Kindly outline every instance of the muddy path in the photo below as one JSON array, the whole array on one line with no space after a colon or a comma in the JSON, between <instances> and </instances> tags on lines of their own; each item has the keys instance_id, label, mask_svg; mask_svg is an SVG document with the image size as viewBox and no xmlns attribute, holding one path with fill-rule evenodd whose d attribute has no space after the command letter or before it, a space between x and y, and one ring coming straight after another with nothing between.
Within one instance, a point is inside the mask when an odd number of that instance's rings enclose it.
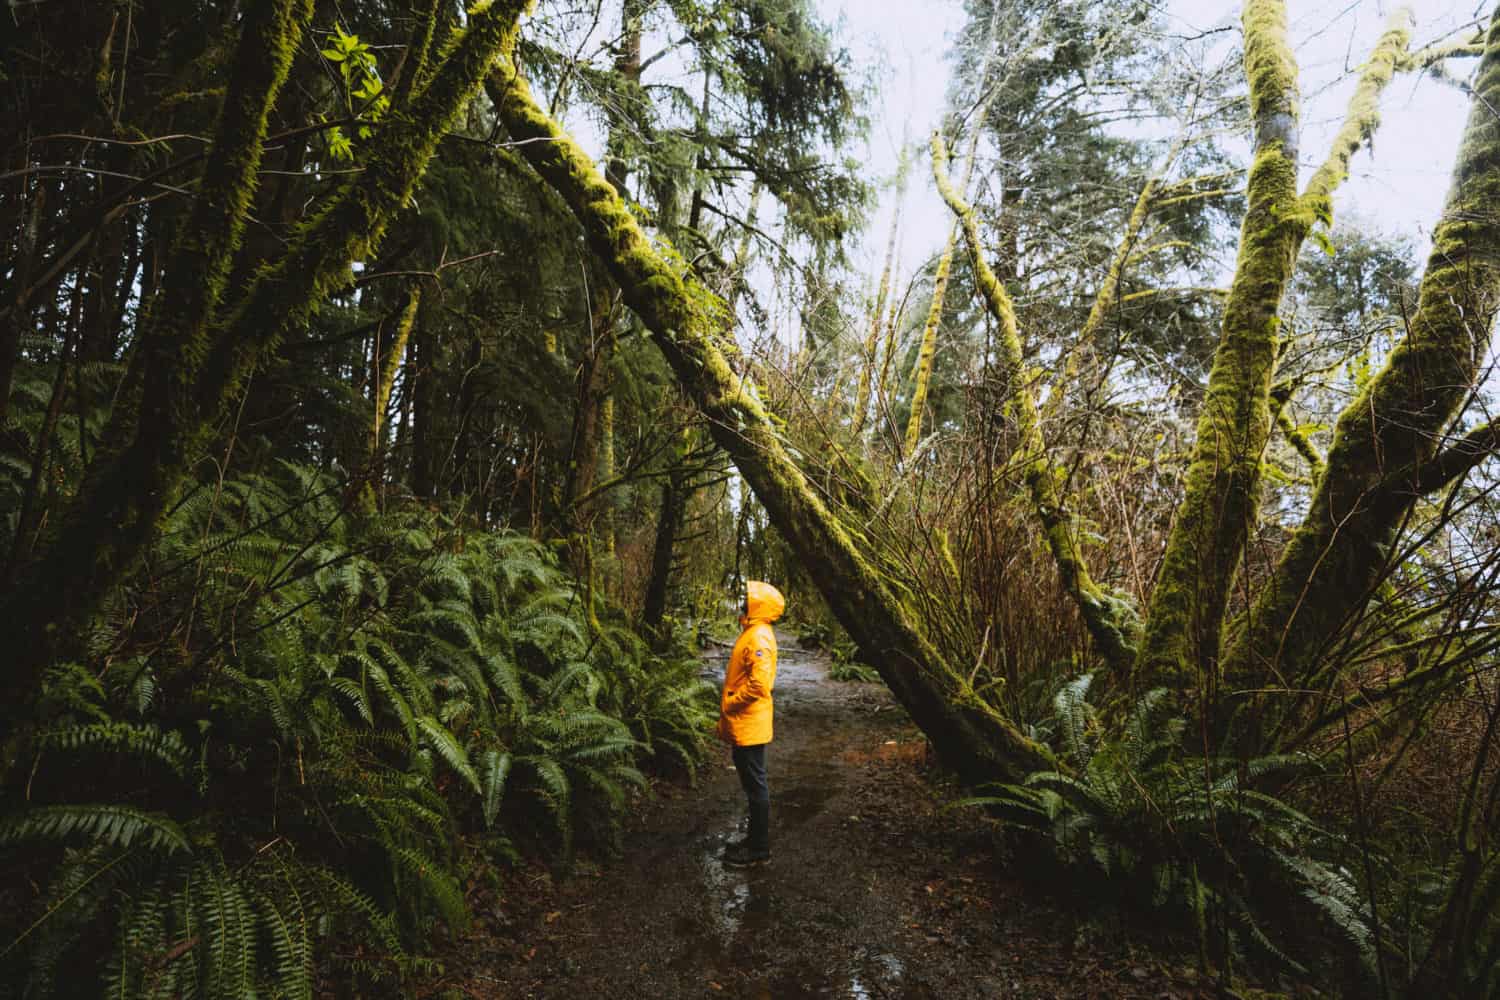
<instances>
[{"instance_id":1,"label":"muddy path","mask_svg":"<svg viewBox=\"0 0 1500 1000\"><path fill-rule=\"evenodd\" d=\"M782 646L776 686L776 736L767 753L772 792L772 861L750 870L725 867L719 852L740 829L745 803L726 751L704 763L696 786L661 785L626 826L623 856L596 864L582 863L565 878L539 866L516 871L495 904L480 913L481 926L445 962L449 974L426 995L445 997L733 997L738 998L1195 997L1182 967L1134 953L1127 943L1083 940L1078 909L1045 899L1007 875L990 830L972 814L941 808L954 789L943 787L920 734L894 705L883 686L831 682L822 656ZM705 676L718 680L723 655L705 659Z\"/></svg>"}]
</instances>

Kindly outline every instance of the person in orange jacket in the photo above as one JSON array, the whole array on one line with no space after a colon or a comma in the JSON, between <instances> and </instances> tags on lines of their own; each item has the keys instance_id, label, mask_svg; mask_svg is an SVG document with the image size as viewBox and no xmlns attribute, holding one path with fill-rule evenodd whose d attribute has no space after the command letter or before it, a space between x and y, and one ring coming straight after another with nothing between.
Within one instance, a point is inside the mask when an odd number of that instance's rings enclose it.
<instances>
[{"instance_id":1,"label":"person in orange jacket","mask_svg":"<svg viewBox=\"0 0 1500 1000\"><path fill-rule=\"evenodd\" d=\"M761 863L769 859L769 824L770 800L765 751L773 736L773 690L777 663L777 643L771 623L783 615L785 600L777 588L761 581L747 581L741 623L743 630L728 660L722 692L718 736L732 747L732 758L748 802L749 820L748 836L727 846L724 859L727 864L742 866Z\"/></svg>"}]
</instances>

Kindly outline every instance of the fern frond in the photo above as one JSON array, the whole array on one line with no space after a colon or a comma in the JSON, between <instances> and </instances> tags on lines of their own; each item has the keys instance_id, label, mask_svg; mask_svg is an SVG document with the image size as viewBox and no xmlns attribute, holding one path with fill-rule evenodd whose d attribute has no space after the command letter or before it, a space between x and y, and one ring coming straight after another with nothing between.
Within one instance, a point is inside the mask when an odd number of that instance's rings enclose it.
<instances>
[{"instance_id":1,"label":"fern frond","mask_svg":"<svg viewBox=\"0 0 1500 1000\"><path fill-rule=\"evenodd\" d=\"M487 828L491 828L498 813L512 761L511 753L498 750L489 750L482 756L481 763L483 818Z\"/></svg>"},{"instance_id":2,"label":"fern frond","mask_svg":"<svg viewBox=\"0 0 1500 1000\"><path fill-rule=\"evenodd\" d=\"M178 825L164 815L115 804L33 806L0 819L0 844L28 840L64 840L75 835L106 845L128 847L134 844L169 853L190 850L189 841Z\"/></svg>"},{"instance_id":3,"label":"fern frond","mask_svg":"<svg viewBox=\"0 0 1500 1000\"><path fill-rule=\"evenodd\" d=\"M470 761L466 751L443 725L431 716L422 716L415 719L425 743L447 762L451 768L465 780L477 794L483 796L483 791L479 777Z\"/></svg>"},{"instance_id":4,"label":"fern frond","mask_svg":"<svg viewBox=\"0 0 1500 1000\"><path fill-rule=\"evenodd\" d=\"M119 722L103 722L46 731L37 736L38 749L76 752L88 748L154 760L164 765L178 777L185 777L190 757L188 750L180 735L173 731L163 731L154 725Z\"/></svg>"}]
</instances>

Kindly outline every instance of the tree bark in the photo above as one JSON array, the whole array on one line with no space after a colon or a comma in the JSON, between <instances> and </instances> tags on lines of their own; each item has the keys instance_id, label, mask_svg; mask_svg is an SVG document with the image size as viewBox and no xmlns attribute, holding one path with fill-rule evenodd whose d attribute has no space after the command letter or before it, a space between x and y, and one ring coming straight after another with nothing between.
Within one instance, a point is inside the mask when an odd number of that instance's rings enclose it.
<instances>
[{"instance_id":1,"label":"tree bark","mask_svg":"<svg viewBox=\"0 0 1500 1000\"><path fill-rule=\"evenodd\" d=\"M645 594L642 618L643 629L659 643L664 637L660 635L662 622L665 616L676 542L689 495L686 474L674 468L663 485L655 539L653 547L651 571Z\"/></svg>"},{"instance_id":2,"label":"tree bark","mask_svg":"<svg viewBox=\"0 0 1500 1000\"><path fill-rule=\"evenodd\" d=\"M355 467L363 483L361 490L361 505L369 512L378 509L384 485L387 430L385 418L394 384L416 320L421 299L421 286L414 284L408 291L396 316L395 327L387 343L382 344L379 338L384 329L385 323L377 325L376 342L372 351L371 394L371 418L364 442L364 454Z\"/></svg>"}]
</instances>

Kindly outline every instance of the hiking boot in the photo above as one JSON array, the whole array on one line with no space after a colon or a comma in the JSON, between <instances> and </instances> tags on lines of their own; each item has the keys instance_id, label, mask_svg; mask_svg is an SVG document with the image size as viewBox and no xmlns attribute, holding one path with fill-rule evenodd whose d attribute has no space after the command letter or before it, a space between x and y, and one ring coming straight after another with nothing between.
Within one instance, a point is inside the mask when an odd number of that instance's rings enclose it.
<instances>
[{"instance_id":1,"label":"hiking boot","mask_svg":"<svg viewBox=\"0 0 1500 1000\"><path fill-rule=\"evenodd\" d=\"M769 803L751 803L750 810L748 835L744 840L731 843L724 853L724 864L736 867L741 867L763 863L769 860Z\"/></svg>"},{"instance_id":2,"label":"hiking boot","mask_svg":"<svg viewBox=\"0 0 1500 1000\"><path fill-rule=\"evenodd\" d=\"M750 844L747 838L746 842L731 843L725 850L723 858L724 864L733 867L747 867L766 863L770 857L769 847L763 846L757 847Z\"/></svg>"}]
</instances>

